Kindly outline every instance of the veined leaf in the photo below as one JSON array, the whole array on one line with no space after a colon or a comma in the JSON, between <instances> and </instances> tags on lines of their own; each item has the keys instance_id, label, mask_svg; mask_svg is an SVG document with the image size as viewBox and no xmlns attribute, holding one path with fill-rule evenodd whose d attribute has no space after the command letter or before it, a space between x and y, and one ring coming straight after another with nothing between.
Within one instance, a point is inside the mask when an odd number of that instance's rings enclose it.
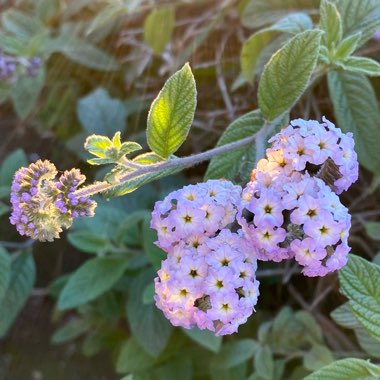
<instances>
[{"instance_id":1,"label":"veined leaf","mask_svg":"<svg viewBox=\"0 0 380 380\"><path fill-rule=\"evenodd\" d=\"M211 351L215 353L219 352L220 349L222 344L222 337L215 336L214 333L213 333L208 330L200 330L197 328L193 328L191 329L182 329L183 332L194 341L201 346L206 348L210 351Z\"/></svg>"},{"instance_id":2,"label":"veined leaf","mask_svg":"<svg viewBox=\"0 0 380 380\"><path fill-rule=\"evenodd\" d=\"M27 300L31 291L32 291L35 279L35 266L33 256L29 253L22 253L12 262L11 269L11 275L6 292L0 302L0 310L3 310L0 314L0 337L4 336L22 308Z\"/></svg>"},{"instance_id":3,"label":"veined leaf","mask_svg":"<svg viewBox=\"0 0 380 380\"><path fill-rule=\"evenodd\" d=\"M321 32L316 30L302 32L292 38L287 44L274 54L265 67L259 83L258 96L260 108L265 118L270 121L292 107L306 89L308 83L317 61L321 36Z\"/></svg>"},{"instance_id":4,"label":"veined leaf","mask_svg":"<svg viewBox=\"0 0 380 380\"><path fill-rule=\"evenodd\" d=\"M188 63L183 68L170 77L165 84L163 88L153 102L148 115L147 136L148 144L153 152L166 159L179 148L185 140L187 136L192 123L196 106L196 87L194 78Z\"/></svg>"},{"instance_id":5,"label":"veined leaf","mask_svg":"<svg viewBox=\"0 0 380 380\"><path fill-rule=\"evenodd\" d=\"M380 169L380 163L378 159L378 141L380 141L380 127L379 122L380 118L380 114L375 93L370 82L364 75L339 71L332 71L328 73L328 86L330 95L334 108L335 115L339 126L344 132L353 132L355 143L355 147L360 163L369 170L375 172Z\"/></svg>"},{"instance_id":6,"label":"veined leaf","mask_svg":"<svg viewBox=\"0 0 380 380\"><path fill-rule=\"evenodd\" d=\"M357 49L361 36L361 32L357 33L349 36L342 40L337 47L335 52L333 57L337 60L343 60L349 56Z\"/></svg>"},{"instance_id":7,"label":"veined leaf","mask_svg":"<svg viewBox=\"0 0 380 380\"><path fill-rule=\"evenodd\" d=\"M144 39L147 44L153 51L155 55L160 55L170 41L175 24L175 11L173 7L160 7L159 9L155 9L149 14L145 20L144 25Z\"/></svg>"},{"instance_id":8,"label":"veined leaf","mask_svg":"<svg viewBox=\"0 0 380 380\"><path fill-rule=\"evenodd\" d=\"M58 308L61 310L69 309L93 300L112 287L120 278L123 274L128 264L127 260L124 258L99 257L87 261L72 275L60 294L58 302Z\"/></svg>"},{"instance_id":9,"label":"veined leaf","mask_svg":"<svg viewBox=\"0 0 380 380\"><path fill-rule=\"evenodd\" d=\"M369 76L380 76L380 64L376 61L372 59L364 57L359 57L351 56L343 60L339 65L345 70L354 73L363 74Z\"/></svg>"},{"instance_id":10,"label":"veined leaf","mask_svg":"<svg viewBox=\"0 0 380 380\"><path fill-rule=\"evenodd\" d=\"M338 45L342 38L342 23L340 15L334 3L333 3L328 0L322 0L320 7L320 28L324 33L322 36L322 43L330 49L328 50L334 49Z\"/></svg>"},{"instance_id":11,"label":"veined leaf","mask_svg":"<svg viewBox=\"0 0 380 380\"><path fill-rule=\"evenodd\" d=\"M66 324L62 327L55 331L51 339L52 343L57 344L61 344L73 340L77 338L89 330L91 326L89 322L82 319L76 318L71 320Z\"/></svg>"},{"instance_id":12,"label":"veined leaf","mask_svg":"<svg viewBox=\"0 0 380 380\"><path fill-rule=\"evenodd\" d=\"M304 380L368 380L372 380L380 378L380 367L361 359L349 358L347 359L339 360L332 363L324 367L308 376L306 376Z\"/></svg>"},{"instance_id":13,"label":"veined leaf","mask_svg":"<svg viewBox=\"0 0 380 380\"><path fill-rule=\"evenodd\" d=\"M375 338L380 340L380 267L360 257L351 254L348 264L344 268L339 271L339 275L341 290L348 298L353 313L364 328Z\"/></svg>"}]
</instances>

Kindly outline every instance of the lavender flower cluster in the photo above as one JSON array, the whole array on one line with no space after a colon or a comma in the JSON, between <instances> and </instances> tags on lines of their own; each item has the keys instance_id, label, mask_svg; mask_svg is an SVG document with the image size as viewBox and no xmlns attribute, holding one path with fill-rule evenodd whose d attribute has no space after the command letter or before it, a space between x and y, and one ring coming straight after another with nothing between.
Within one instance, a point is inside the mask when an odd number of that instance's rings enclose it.
<instances>
[{"instance_id":1,"label":"lavender flower cluster","mask_svg":"<svg viewBox=\"0 0 380 380\"><path fill-rule=\"evenodd\" d=\"M42 61L40 57L33 57L29 59L22 57L17 57L6 54L0 50L0 81L13 83L12 82L16 81L19 75L35 76L42 65Z\"/></svg>"},{"instance_id":2,"label":"lavender flower cluster","mask_svg":"<svg viewBox=\"0 0 380 380\"><path fill-rule=\"evenodd\" d=\"M240 233L231 232L228 226L234 222L241 195L241 186L235 186L229 181L211 180L205 183L187 186L170 194L162 201L155 204L151 225L158 233L157 245L167 252L168 256L158 273L155 283L156 294L155 299L157 307L161 309L173 325L189 328L197 326L201 329L209 329L217 335L230 334L237 331L239 325L245 322L252 313L258 297L258 282L255 278L256 260L252 255L246 242Z\"/></svg>"},{"instance_id":3,"label":"lavender flower cluster","mask_svg":"<svg viewBox=\"0 0 380 380\"><path fill-rule=\"evenodd\" d=\"M285 259L294 259L303 267L302 271L305 276L323 276L346 265L349 250L348 237L351 221L347 208L342 205L338 196L358 178L358 164L351 133L344 134L324 117L322 123L312 120L293 120L289 126L269 140L272 146L266 150L266 158L259 161L250 181L244 190L228 181L214 181L187 186L170 194L162 201L156 203L152 216L151 227L157 230L158 238L156 244L169 254L155 278L156 304L173 324L188 328L195 326L213 331L217 335L232 334L253 313L259 292L255 273L258 260L279 262Z\"/></svg>"},{"instance_id":4,"label":"lavender flower cluster","mask_svg":"<svg viewBox=\"0 0 380 380\"><path fill-rule=\"evenodd\" d=\"M13 211L10 217L10 222L15 225L17 230L20 234L42 241L51 241L55 238L58 238L62 228L70 228L74 218L81 216L93 216L96 203L86 197L78 197L75 193L79 185L83 184L85 177L76 169L66 171L56 180L57 172L56 167L48 161L39 160L27 167L23 167L16 172L11 188L11 202Z\"/></svg>"},{"instance_id":5,"label":"lavender flower cluster","mask_svg":"<svg viewBox=\"0 0 380 380\"><path fill-rule=\"evenodd\" d=\"M242 203L237 218L252 249L259 260L279 261L294 258L303 267L303 273L308 276L323 276L346 265L349 250L348 241L348 234L351 224L351 217L337 195L348 188L358 178L358 167L357 156L353 149L354 143L351 133L345 134L325 118L321 124L313 120L305 121L297 118L286 128L269 140L273 144L266 152L267 157L259 161L257 167L252 174L252 179L243 192Z\"/></svg>"}]
</instances>

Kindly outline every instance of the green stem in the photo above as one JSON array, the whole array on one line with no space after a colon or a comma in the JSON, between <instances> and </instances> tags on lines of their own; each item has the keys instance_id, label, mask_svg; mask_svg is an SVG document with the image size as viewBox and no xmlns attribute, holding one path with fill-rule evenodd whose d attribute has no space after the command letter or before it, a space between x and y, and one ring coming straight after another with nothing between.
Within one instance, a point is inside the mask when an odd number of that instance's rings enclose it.
<instances>
[{"instance_id":1,"label":"green stem","mask_svg":"<svg viewBox=\"0 0 380 380\"><path fill-rule=\"evenodd\" d=\"M120 178L120 181L116 184L111 184L105 181L96 183L83 187L75 192L75 196L83 196L87 197L108 190L113 187L129 180L148 173L165 170L176 169L181 170L198 164L205 161L209 160L215 156L223 154L245 146L254 142L257 135L257 133L250 136L234 142L217 147L201 153L181 158L176 158L149 165L142 166Z\"/></svg>"}]
</instances>

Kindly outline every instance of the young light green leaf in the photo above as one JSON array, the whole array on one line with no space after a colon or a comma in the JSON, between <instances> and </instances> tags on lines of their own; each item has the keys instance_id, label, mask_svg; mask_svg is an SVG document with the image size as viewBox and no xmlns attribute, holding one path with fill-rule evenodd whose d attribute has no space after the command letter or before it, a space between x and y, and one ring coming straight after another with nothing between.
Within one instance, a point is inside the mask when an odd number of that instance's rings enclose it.
<instances>
[{"instance_id":1,"label":"young light green leaf","mask_svg":"<svg viewBox=\"0 0 380 380\"><path fill-rule=\"evenodd\" d=\"M142 371L146 370L154 365L155 359L146 353L138 343L134 337L130 337L121 347L117 358L116 365L116 370L118 373L122 373Z\"/></svg>"},{"instance_id":2,"label":"young light green leaf","mask_svg":"<svg viewBox=\"0 0 380 380\"><path fill-rule=\"evenodd\" d=\"M372 59L365 57L359 57L351 56L343 60L339 65L345 70L354 73L363 74L369 76L380 76L380 64L376 61Z\"/></svg>"},{"instance_id":3,"label":"young light green leaf","mask_svg":"<svg viewBox=\"0 0 380 380\"><path fill-rule=\"evenodd\" d=\"M35 266L33 256L29 253L22 253L12 262L10 279L8 283L8 288L2 299L0 299L0 310L5 311L0 313L0 337L4 336L22 308L27 300L33 288L35 277Z\"/></svg>"},{"instance_id":4,"label":"young light green leaf","mask_svg":"<svg viewBox=\"0 0 380 380\"><path fill-rule=\"evenodd\" d=\"M182 68L169 78L156 98L153 102L148 115L147 130L147 138L148 144L153 152L166 159L179 148L185 140L187 136L192 123L196 106L196 87L194 78L188 63Z\"/></svg>"},{"instance_id":5,"label":"young light green leaf","mask_svg":"<svg viewBox=\"0 0 380 380\"><path fill-rule=\"evenodd\" d=\"M275 36L282 32L285 32L291 34L296 34L312 28L312 21L308 15L301 13L294 13L285 17L270 27L259 31L250 36L243 44L240 57L240 62L242 71L245 77L249 82L253 82L255 70L262 51Z\"/></svg>"},{"instance_id":6,"label":"young light green leaf","mask_svg":"<svg viewBox=\"0 0 380 380\"><path fill-rule=\"evenodd\" d=\"M346 358L348 359L339 360L332 363L309 375L304 378L304 380L368 380L372 379L374 380L380 378L380 367L377 366L367 361L361 359L351 358Z\"/></svg>"},{"instance_id":7,"label":"young light green leaf","mask_svg":"<svg viewBox=\"0 0 380 380\"><path fill-rule=\"evenodd\" d=\"M70 320L67 324L55 331L50 341L55 344L61 344L73 340L77 338L86 332L91 328L91 324L87 321L79 318L75 318Z\"/></svg>"},{"instance_id":8,"label":"young light green leaf","mask_svg":"<svg viewBox=\"0 0 380 380\"><path fill-rule=\"evenodd\" d=\"M380 114L375 93L369 80L363 75L339 71L332 71L328 73L328 84L329 92L334 108L335 115L339 126L344 132L353 132L355 143L355 149L358 155L359 161L364 167L373 172L380 170L380 162L378 159L378 146L377 142L380 141L380 130L379 126Z\"/></svg>"},{"instance_id":9,"label":"young light green leaf","mask_svg":"<svg viewBox=\"0 0 380 380\"><path fill-rule=\"evenodd\" d=\"M233 179L242 167L244 165L250 164L253 169L254 163L254 146L252 144L212 158L209 165L204 179L217 178ZM263 127L265 122L259 110L255 110L243 115L231 123L224 132L220 138L216 146L221 146L253 135L259 131Z\"/></svg>"},{"instance_id":10,"label":"young light green leaf","mask_svg":"<svg viewBox=\"0 0 380 380\"><path fill-rule=\"evenodd\" d=\"M60 47L61 52L67 57L75 62L90 68L102 71L110 71L117 70L119 66L118 62L107 52L84 40L82 40L71 35L66 37L64 45Z\"/></svg>"},{"instance_id":11,"label":"young light green leaf","mask_svg":"<svg viewBox=\"0 0 380 380\"><path fill-rule=\"evenodd\" d=\"M11 258L10 256L5 249L0 246L0 308L1 306L1 300L5 294L8 288L9 283L11 276Z\"/></svg>"},{"instance_id":12,"label":"young light green leaf","mask_svg":"<svg viewBox=\"0 0 380 380\"><path fill-rule=\"evenodd\" d=\"M350 255L349 263L339 272L340 285L342 293L348 297L352 312L365 329L375 338L380 340L380 267L358 256Z\"/></svg>"},{"instance_id":13,"label":"young light green leaf","mask_svg":"<svg viewBox=\"0 0 380 380\"><path fill-rule=\"evenodd\" d=\"M356 50L361 37L361 32L354 34L347 37L341 41L337 47L335 52L334 54L334 58L339 61L339 60L343 60L349 56Z\"/></svg>"},{"instance_id":14,"label":"young light green leaf","mask_svg":"<svg viewBox=\"0 0 380 380\"><path fill-rule=\"evenodd\" d=\"M376 30L380 28L380 2L377 0L363 0L359 1L355 0L333 0L341 17L343 25L343 36L346 37L361 32L361 37L357 47L359 47L365 43L372 36Z\"/></svg>"},{"instance_id":15,"label":"young light green leaf","mask_svg":"<svg viewBox=\"0 0 380 380\"><path fill-rule=\"evenodd\" d=\"M340 15L336 7L333 3L328 0L322 0L320 7L320 22L319 27L324 33L322 36L322 43L330 50L334 49L340 42L342 38L342 23Z\"/></svg>"},{"instance_id":16,"label":"young light green leaf","mask_svg":"<svg viewBox=\"0 0 380 380\"><path fill-rule=\"evenodd\" d=\"M87 261L72 275L62 291L58 300L58 310L64 310L78 306L93 300L111 288L120 278L123 274L128 264L125 258L98 257Z\"/></svg>"},{"instance_id":17,"label":"young light green leaf","mask_svg":"<svg viewBox=\"0 0 380 380\"><path fill-rule=\"evenodd\" d=\"M175 11L173 7L161 7L154 10L149 14L145 20L144 25L144 39L148 46L153 50L154 54L159 55L162 53L166 46L170 41L175 24Z\"/></svg>"},{"instance_id":18,"label":"young light green leaf","mask_svg":"<svg viewBox=\"0 0 380 380\"><path fill-rule=\"evenodd\" d=\"M77 115L85 131L89 134L94 133L100 135L112 136L119 131L125 130L126 124L126 118L128 113L128 109L124 102L119 99L111 98L106 89L100 87L79 100L77 104Z\"/></svg>"},{"instance_id":19,"label":"young light green leaf","mask_svg":"<svg viewBox=\"0 0 380 380\"><path fill-rule=\"evenodd\" d=\"M235 341L229 342L222 346L222 347L218 354L211 359L210 365L212 369L228 369L236 366L240 364L253 357L257 351L259 346L255 340L251 339L243 339Z\"/></svg>"},{"instance_id":20,"label":"young light green leaf","mask_svg":"<svg viewBox=\"0 0 380 380\"><path fill-rule=\"evenodd\" d=\"M222 337L218 337L208 330L200 330L197 328L194 328L190 329L182 329L185 335L186 335L201 346L215 353L219 352L220 349L222 344Z\"/></svg>"},{"instance_id":21,"label":"young light green leaf","mask_svg":"<svg viewBox=\"0 0 380 380\"><path fill-rule=\"evenodd\" d=\"M258 95L259 105L264 117L270 121L292 107L306 89L308 83L317 61L321 36L321 32L316 30L302 32L292 38L287 44L274 54L265 67L259 83Z\"/></svg>"},{"instance_id":22,"label":"young light green leaf","mask_svg":"<svg viewBox=\"0 0 380 380\"><path fill-rule=\"evenodd\" d=\"M377 241L380 241L380 222L369 222L365 223L365 229L367 234L373 239Z\"/></svg>"}]
</instances>

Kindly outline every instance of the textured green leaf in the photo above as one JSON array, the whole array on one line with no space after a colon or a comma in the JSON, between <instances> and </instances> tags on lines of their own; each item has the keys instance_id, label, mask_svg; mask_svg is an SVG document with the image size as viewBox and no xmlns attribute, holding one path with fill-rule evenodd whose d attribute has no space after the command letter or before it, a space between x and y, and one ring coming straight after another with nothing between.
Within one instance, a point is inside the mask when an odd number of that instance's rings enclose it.
<instances>
[{"instance_id":1,"label":"textured green leaf","mask_svg":"<svg viewBox=\"0 0 380 380\"><path fill-rule=\"evenodd\" d=\"M28 161L26 155L22 149L17 149L11 153L5 158L0 167L0 186L9 188L9 191L15 172L22 167L27 165Z\"/></svg>"},{"instance_id":2,"label":"textured green leaf","mask_svg":"<svg viewBox=\"0 0 380 380\"><path fill-rule=\"evenodd\" d=\"M221 349L216 356L213 357L210 363L211 369L228 369L236 366L240 364L253 357L257 351L259 346L255 340L251 339L243 339L235 341L229 342L223 345Z\"/></svg>"},{"instance_id":3,"label":"textured green leaf","mask_svg":"<svg viewBox=\"0 0 380 380\"><path fill-rule=\"evenodd\" d=\"M369 222L365 223L365 228L366 232L371 238L375 240L380 241L380 222Z\"/></svg>"},{"instance_id":4,"label":"textured green leaf","mask_svg":"<svg viewBox=\"0 0 380 380\"><path fill-rule=\"evenodd\" d=\"M330 49L334 49L340 42L342 38L342 23L340 15L335 5L331 2L327 0L322 0L320 8L320 22L319 27L324 33L322 36L322 43Z\"/></svg>"},{"instance_id":5,"label":"textured green leaf","mask_svg":"<svg viewBox=\"0 0 380 380\"><path fill-rule=\"evenodd\" d=\"M233 179L244 165L249 165L253 170L255 159L254 143L246 146L218 156L213 157L210 162L207 171L204 179L217 178ZM222 146L253 135L259 131L264 126L265 122L259 110L255 110L239 117L229 125L220 138L216 146Z\"/></svg>"},{"instance_id":6,"label":"textured green leaf","mask_svg":"<svg viewBox=\"0 0 380 380\"><path fill-rule=\"evenodd\" d=\"M358 327L354 330L357 339L361 348L371 356L376 358L380 358L380 340L378 340L374 338L362 327Z\"/></svg>"},{"instance_id":7,"label":"textured green leaf","mask_svg":"<svg viewBox=\"0 0 380 380\"><path fill-rule=\"evenodd\" d=\"M116 361L116 370L118 373L122 373L142 371L146 370L154 365L155 359L146 353L138 343L132 336L122 345Z\"/></svg>"},{"instance_id":8,"label":"textured green leaf","mask_svg":"<svg viewBox=\"0 0 380 380\"><path fill-rule=\"evenodd\" d=\"M319 0L249 0L246 4L242 12L241 19L244 26L252 28L259 28L265 25L273 23L292 12L303 12L314 13L318 8L319 4Z\"/></svg>"},{"instance_id":9,"label":"textured green leaf","mask_svg":"<svg viewBox=\"0 0 380 380\"><path fill-rule=\"evenodd\" d=\"M151 304L147 305L143 305L143 293L146 286L149 282L153 281L155 274L153 271L147 271L141 273L135 278L133 280L130 287L130 292L126 307L126 311L129 324L132 333L136 340L147 353L152 356L157 357L166 347L173 329L167 320L166 320L161 311L157 309L155 305Z\"/></svg>"},{"instance_id":10,"label":"textured green leaf","mask_svg":"<svg viewBox=\"0 0 380 380\"><path fill-rule=\"evenodd\" d=\"M296 34L308 29L312 29L312 21L308 15L301 13L294 13L285 17L270 27L259 31L250 36L243 44L240 57L240 62L242 71L245 77L249 82L253 81L256 68L258 62L262 51L274 37L281 32L285 32L291 34Z\"/></svg>"},{"instance_id":11,"label":"textured green leaf","mask_svg":"<svg viewBox=\"0 0 380 380\"><path fill-rule=\"evenodd\" d=\"M358 155L359 161L366 168L374 172L380 170L380 162L378 158L378 141L380 141L380 127L379 122L380 118L380 114L375 93L368 79L363 75L353 73L332 71L328 73L328 87L338 125L344 132L353 132L355 143L355 149Z\"/></svg>"},{"instance_id":12,"label":"textured green leaf","mask_svg":"<svg viewBox=\"0 0 380 380\"><path fill-rule=\"evenodd\" d=\"M349 358L347 359L339 360L334 362L304 378L304 380L371 380L380 379L380 367L361 359Z\"/></svg>"},{"instance_id":13,"label":"textured green leaf","mask_svg":"<svg viewBox=\"0 0 380 380\"><path fill-rule=\"evenodd\" d=\"M199 330L198 328L195 328L191 329L183 329L182 331L190 338L201 346L215 353L219 352L222 344L222 337L215 336L214 333L208 330Z\"/></svg>"},{"instance_id":14,"label":"textured green leaf","mask_svg":"<svg viewBox=\"0 0 380 380\"><path fill-rule=\"evenodd\" d=\"M380 76L380 64L376 61L372 59L364 57L357 57L351 56L353 57L348 57L341 62L340 66L345 70L354 73L363 74L369 76Z\"/></svg>"},{"instance_id":15,"label":"textured green leaf","mask_svg":"<svg viewBox=\"0 0 380 380\"><path fill-rule=\"evenodd\" d=\"M259 376L263 379L270 380L274 379L274 363L272 350L267 346L260 346L256 352L254 358L254 365L256 373Z\"/></svg>"},{"instance_id":16,"label":"textured green leaf","mask_svg":"<svg viewBox=\"0 0 380 380\"><path fill-rule=\"evenodd\" d=\"M321 36L321 32L316 30L302 32L292 38L287 44L274 54L265 67L259 83L258 96L260 109L266 119L271 120L291 108L303 93L306 88L317 61Z\"/></svg>"},{"instance_id":17,"label":"textured green leaf","mask_svg":"<svg viewBox=\"0 0 380 380\"><path fill-rule=\"evenodd\" d=\"M83 127L87 133L91 134L93 133L101 135L113 136L116 132L124 130L126 125L126 118L128 111L127 107L122 100L111 98L108 93L104 88L97 88L97 89L79 100L77 106L77 111L78 117Z\"/></svg>"},{"instance_id":18,"label":"textured green leaf","mask_svg":"<svg viewBox=\"0 0 380 380\"><path fill-rule=\"evenodd\" d=\"M34 77L24 75L18 78L18 79L12 86L10 92L11 97L15 110L17 114L20 119L24 119L33 111L35 107L40 93L44 85L45 81L45 71L42 66Z\"/></svg>"},{"instance_id":19,"label":"textured green leaf","mask_svg":"<svg viewBox=\"0 0 380 380\"><path fill-rule=\"evenodd\" d=\"M82 335L89 330L91 326L88 321L82 320L84 319L75 318L70 320L67 324L55 331L51 339L52 343L57 344L61 344L75 339Z\"/></svg>"},{"instance_id":20,"label":"textured green leaf","mask_svg":"<svg viewBox=\"0 0 380 380\"><path fill-rule=\"evenodd\" d=\"M313 345L310 351L305 354L303 360L303 364L306 369L313 371L317 370L329 364L334 361L331 351L326 347L322 345Z\"/></svg>"},{"instance_id":21,"label":"textured green leaf","mask_svg":"<svg viewBox=\"0 0 380 380\"><path fill-rule=\"evenodd\" d=\"M361 37L361 32L354 34L347 37L341 41L337 47L335 52L334 55L335 59L339 60L343 60L349 56L356 50Z\"/></svg>"},{"instance_id":22,"label":"textured green leaf","mask_svg":"<svg viewBox=\"0 0 380 380\"><path fill-rule=\"evenodd\" d=\"M154 10L146 17L144 24L144 39L148 46L153 50L154 54L158 55L162 53L166 46L170 41L175 24L175 11L173 7L161 7Z\"/></svg>"},{"instance_id":23,"label":"textured green leaf","mask_svg":"<svg viewBox=\"0 0 380 380\"><path fill-rule=\"evenodd\" d=\"M0 246L0 300L2 299L6 292L8 288L9 283L11 276L11 260L10 256L5 249ZM0 308L1 306L1 301L0 303Z\"/></svg>"},{"instance_id":24,"label":"textured green leaf","mask_svg":"<svg viewBox=\"0 0 380 380\"><path fill-rule=\"evenodd\" d=\"M22 253L12 262L11 269L11 275L6 293L0 301L0 337L4 336L22 308L27 300L33 288L35 277L35 266L33 256L29 253Z\"/></svg>"},{"instance_id":25,"label":"textured green leaf","mask_svg":"<svg viewBox=\"0 0 380 380\"><path fill-rule=\"evenodd\" d=\"M108 71L117 70L119 66L118 62L107 52L84 40L79 39L73 36L68 36L65 40L65 44L60 47L60 51L67 57L75 62L87 67L90 68L102 71Z\"/></svg>"},{"instance_id":26,"label":"textured green leaf","mask_svg":"<svg viewBox=\"0 0 380 380\"><path fill-rule=\"evenodd\" d=\"M360 32L362 33L358 47L365 43L372 36L376 30L380 28L380 2L377 0L335 0L334 2L341 16L343 24L343 36L345 37Z\"/></svg>"},{"instance_id":27,"label":"textured green leaf","mask_svg":"<svg viewBox=\"0 0 380 380\"><path fill-rule=\"evenodd\" d=\"M104 253L110 245L110 241L106 235L100 235L87 230L81 231L70 232L68 235L68 239L71 244L75 247L81 251L88 253Z\"/></svg>"},{"instance_id":28,"label":"textured green leaf","mask_svg":"<svg viewBox=\"0 0 380 380\"><path fill-rule=\"evenodd\" d=\"M62 291L58 300L58 309L63 310L76 307L92 300L96 298L111 288L120 278L123 274L128 264L125 258L116 258L102 257L100 258L95 258L87 261L72 275Z\"/></svg>"},{"instance_id":29,"label":"textured green leaf","mask_svg":"<svg viewBox=\"0 0 380 380\"><path fill-rule=\"evenodd\" d=\"M349 263L344 268L339 271L340 286L342 293L348 297L350 305L354 315L365 329L375 338L380 340L380 267L360 257L354 255L350 255Z\"/></svg>"},{"instance_id":30,"label":"textured green leaf","mask_svg":"<svg viewBox=\"0 0 380 380\"><path fill-rule=\"evenodd\" d=\"M194 78L190 68L189 64L185 64L183 68L170 77L152 104L148 115L147 134L147 140L150 147L153 151L163 158L167 158L179 148L185 140L187 136L192 123L196 106L196 87Z\"/></svg>"},{"instance_id":31,"label":"textured green leaf","mask_svg":"<svg viewBox=\"0 0 380 380\"><path fill-rule=\"evenodd\" d=\"M147 256L151 262L154 268L158 270L160 268L162 259L164 261L167 256L165 252L154 244L158 240L157 236L157 232L150 227L150 223L151 215L144 220L142 234L142 241L144 250Z\"/></svg>"},{"instance_id":32,"label":"textured green leaf","mask_svg":"<svg viewBox=\"0 0 380 380\"><path fill-rule=\"evenodd\" d=\"M345 303L334 310L331 314L332 319L337 323L342 326L347 328L354 329L358 326L358 321L354 315L348 302Z\"/></svg>"}]
</instances>

